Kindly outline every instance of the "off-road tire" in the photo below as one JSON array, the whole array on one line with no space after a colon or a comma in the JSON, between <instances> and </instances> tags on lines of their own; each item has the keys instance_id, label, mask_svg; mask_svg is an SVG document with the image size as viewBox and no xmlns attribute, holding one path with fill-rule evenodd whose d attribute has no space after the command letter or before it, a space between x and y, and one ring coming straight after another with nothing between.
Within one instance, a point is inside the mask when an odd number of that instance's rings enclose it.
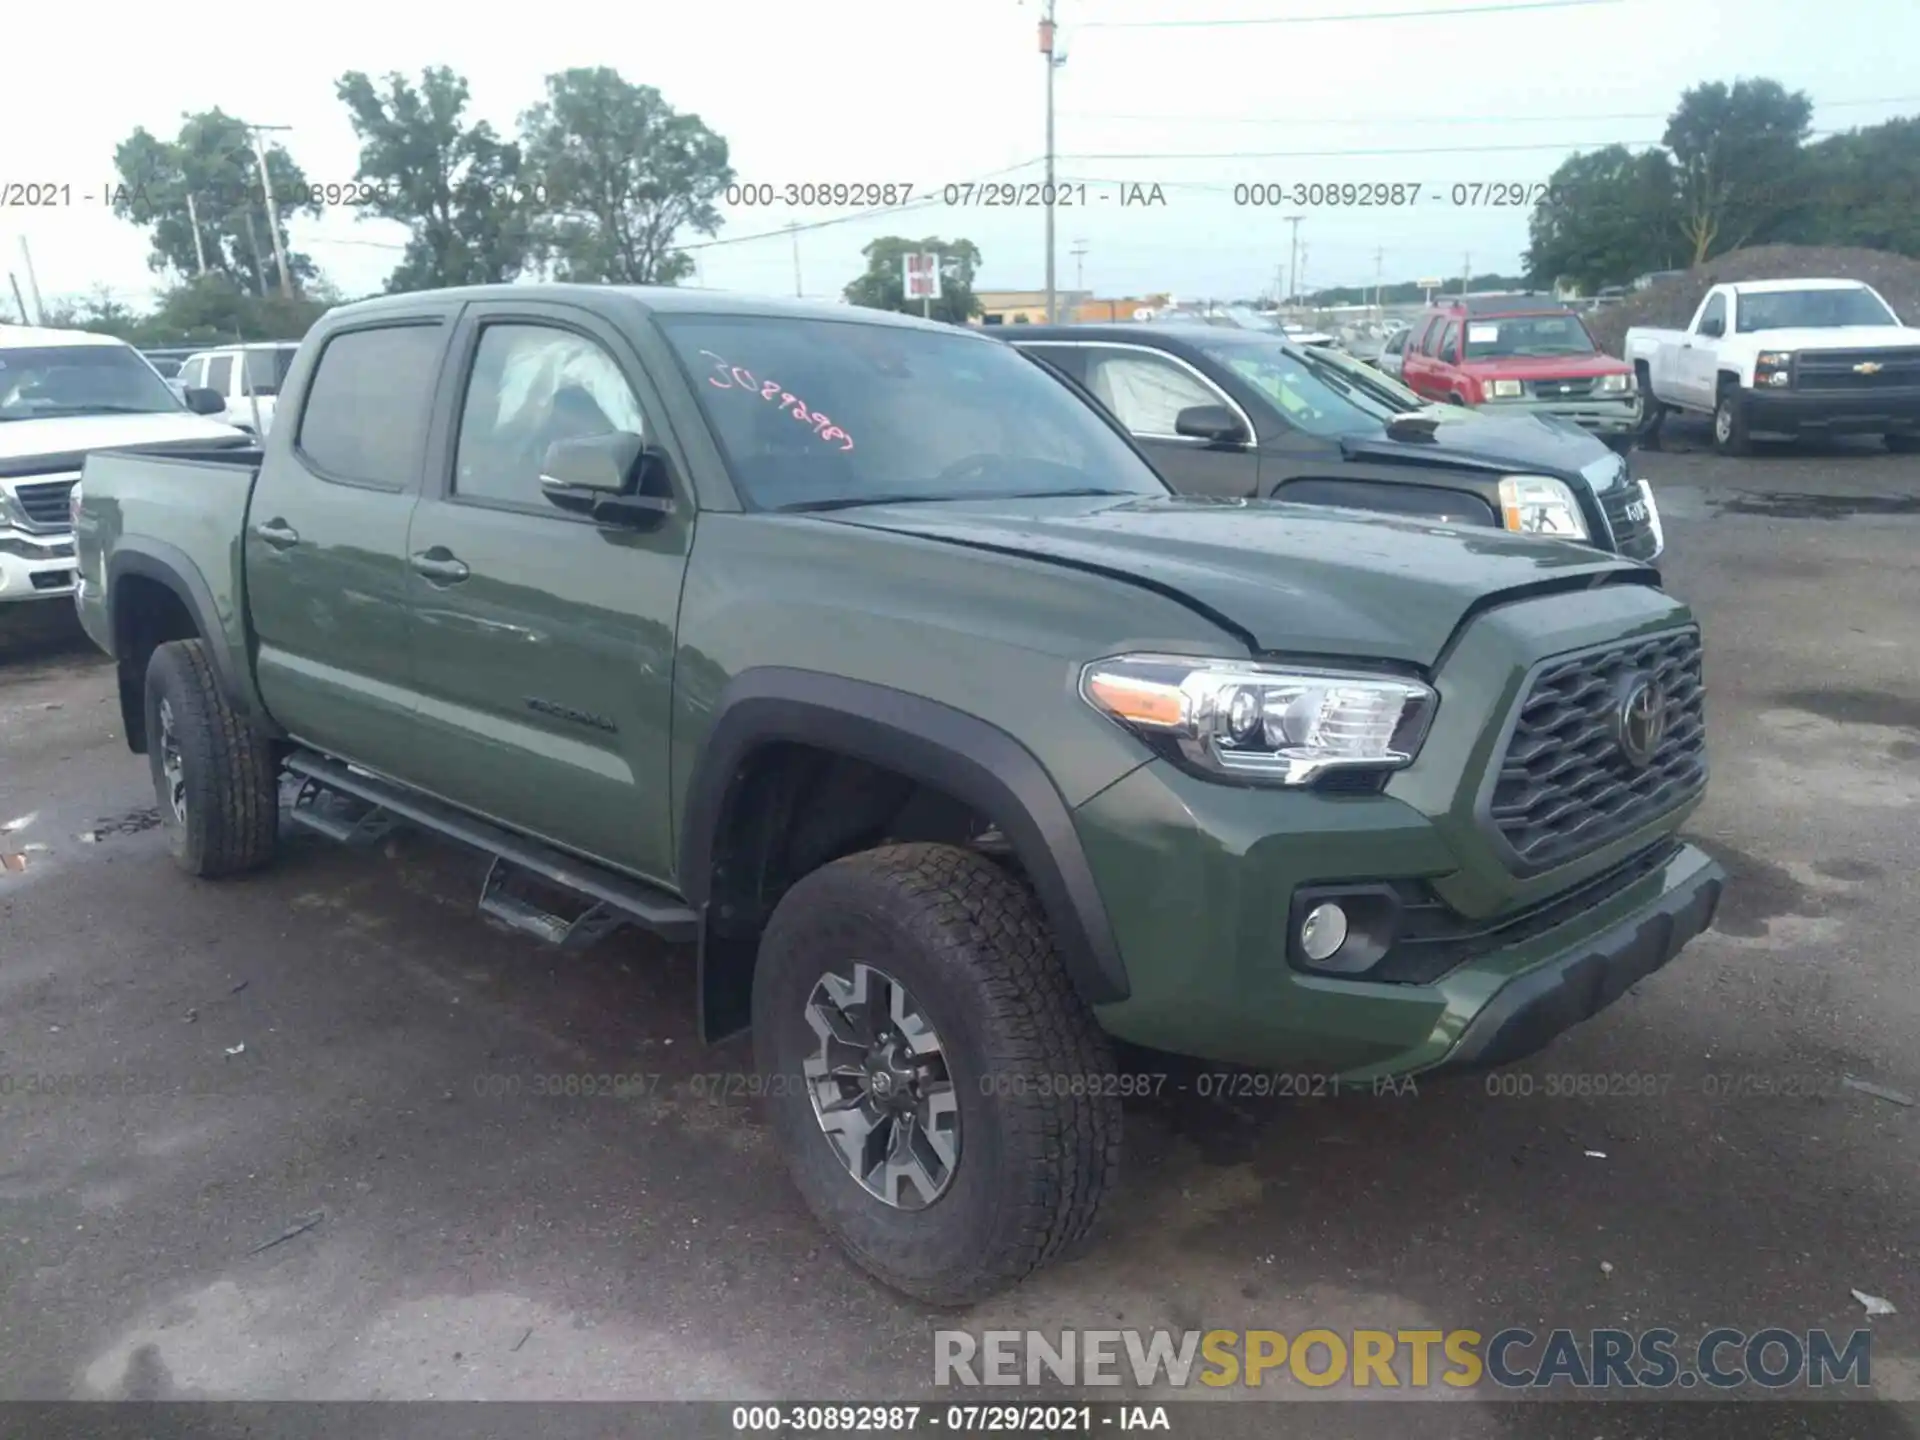
<instances>
[{"instance_id":1,"label":"off-road tire","mask_svg":"<svg viewBox=\"0 0 1920 1440\"><path fill-rule=\"evenodd\" d=\"M1911 454L1920 453L1920 434L1906 433L1887 433L1883 438L1887 451L1896 454Z\"/></svg>"},{"instance_id":2,"label":"off-road tire","mask_svg":"<svg viewBox=\"0 0 1920 1440\"><path fill-rule=\"evenodd\" d=\"M942 845L901 843L845 857L804 876L781 898L762 939L753 982L752 1023L756 1061L766 1085L768 1117L805 1205L861 1266L885 1284L929 1304L961 1307L1009 1286L1083 1243L1119 1167L1121 1117L1111 1048L1065 971L1032 892L1019 878L977 853ZM960 1111L960 1149L949 1188L922 1210L895 1209L860 1186L821 1130L803 1077L802 1062L811 1051L803 1010L821 975L856 958L885 970L915 997L940 1036Z\"/></svg>"},{"instance_id":3,"label":"off-road tire","mask_svg":"<svg viewBox=\"0 0 1920 1440\"><path fill-rule=\"evenodd\" d=\"M1718 388L1713 424L1714 447L1718 454L1733 457L1744 457L1752 453L1743 393L1739 385L1723 383Z\"/></svg>"},{"instance_id":4,"label":"off-road tire","mask_svg":"<svg viewBox=\"0 0 1920 1440\"><path fill-rule=\"evenodd\" d=\"M1662 431L1668 408L1655 397L1652 391L1649 366L1644 362L1635 362L1636 383L1641 396L1642 410L1640 422L1632 437L1632 444L1645 451L1659 451Z\"/></svg>"},{"instance_id":5,"label":"off-road tire","mask_svg":"<svg viewBox=\"0 0 1920 1440\"><path fill-rule=\"evenodd\" d=\"M144 695L148 757L163 827L173 859L187 874L210 879L245 873L267 864L275 852L278 824L277 768L268 746L234 710L219 685L202 640L172 641L156 648L147 667ZM163 753L162 703L170 709L185 797L186 821L176 816Z\"/></svg>"}]
</instances>

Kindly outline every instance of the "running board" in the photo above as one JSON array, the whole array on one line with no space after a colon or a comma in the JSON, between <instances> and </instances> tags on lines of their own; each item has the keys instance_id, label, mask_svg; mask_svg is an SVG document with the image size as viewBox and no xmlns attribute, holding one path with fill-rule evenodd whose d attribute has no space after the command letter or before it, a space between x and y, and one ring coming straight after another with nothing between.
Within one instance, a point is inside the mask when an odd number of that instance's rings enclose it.
<instances>
[{"instance_id":1,"label":"running board","mask_svg":"<svg viewBox=\"0 0 1920 1440\"><path fill-rule=\"evenodd\" d=\"M406 821L493 856L478 907L484 915L547 942L578 950L624 924L633 923L673 943L692 943L699 935L698 914L665 891L598 866L465 813L451 806L308 751L297 751L285 761L285 768L304 782L290 818L307 829L355 844L387 833L397 821ZM576 894L591 902L585 913L571 920L545 910L511 886L517 870L559 890ZM313 798L327 790L363 801L373 808L355 822L313 809Z\"/></svg>"}]
</instances>

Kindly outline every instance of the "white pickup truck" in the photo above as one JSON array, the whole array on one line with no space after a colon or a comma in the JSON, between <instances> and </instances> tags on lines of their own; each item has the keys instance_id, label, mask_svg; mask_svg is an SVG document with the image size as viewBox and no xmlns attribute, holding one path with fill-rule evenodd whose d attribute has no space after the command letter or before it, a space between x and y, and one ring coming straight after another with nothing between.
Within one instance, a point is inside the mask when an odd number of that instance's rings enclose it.
<instances>
[{"instance_id":1,"label":"white pickup truck","mask_svg":"<svg viewBox=\"0 0 1920 1440\"><path fill-rule=\"evenodd\" d=\"M1715 447L1722 454L1747 454L1752 435L1882 434L1889 449L1901 454L1920 451L1920 329L1905 326L1878 292L1860 282L1835 279L1796 279L1728 283L1711 287L1685 331L1633 327L1626 333L1625 358L1634 365L1645 403L1642 446L1654 448L1665 411L1683 410L1712 416Z\"/></svg>"}]
</instances>

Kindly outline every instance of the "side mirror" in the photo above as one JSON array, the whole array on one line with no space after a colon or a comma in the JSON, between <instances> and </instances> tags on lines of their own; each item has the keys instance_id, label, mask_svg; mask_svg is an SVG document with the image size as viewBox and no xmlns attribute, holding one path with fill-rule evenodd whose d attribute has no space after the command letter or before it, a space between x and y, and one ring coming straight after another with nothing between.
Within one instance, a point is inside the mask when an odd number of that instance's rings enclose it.
<instances>
[{"instance_id":1,"label":"side mirror","mask_svg":"<svg viewBox=\"0 0 1920 1440\"><path fill-rule=\"evenodd\" d=\"M1182 409L1176 417L1175 428L1177 434L1221 445L1242 443L1249 438L1244 426L1231 409L1220 405L1201 405Z\"/></svg>"},{"instance_id":2,"label":"side mirror","mask_svg":"<svg viewBox=\"0 0 1920 1440\"><path fill-rule=\"evenodd\" d=\"M1724 335L1724 322L1718 319L1706 319L1701 321L1698 329L1701 334L1709 337L1718 338Z\"/></svg>"},{"instance_id":3,"label":"side mirror","mask_svg":"<svg viewBox=\"0 0 1920 1440\"><path fill-rule=\"evenodd\" d=\"M224 398L218 391L203 387L185 387L183 397L186 405L193 413L201 415L213 415L221 413L226 407Z\"/></svg>"},{"instance_id":4,"label":"side mirror","mask_svg":"<svg viewBox=\"0 0 1920 1440\"><path fill-rule=\"evenodd\" d=\"M588 516L600 523L635 528L651 528L675 509L664 453L648 447L641 436L627 431L557 441L548 448L539 479L544 496L558 508Z\"/></svg>"}]
</instances>

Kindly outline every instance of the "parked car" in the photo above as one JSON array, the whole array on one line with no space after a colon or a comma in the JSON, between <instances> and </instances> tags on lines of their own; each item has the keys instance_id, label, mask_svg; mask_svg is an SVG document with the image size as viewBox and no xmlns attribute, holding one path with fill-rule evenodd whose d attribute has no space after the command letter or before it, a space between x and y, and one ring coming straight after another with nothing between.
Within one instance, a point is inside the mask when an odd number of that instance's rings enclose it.
<instances>
[{"instance_id":1,"label":"parked car","mask_svg":"<svg viewBox=\"0 0 1920 1440\"><path fill-rule=\"evenodd\" d=\"M1664 413L1672 409L1712 415L1715 449L1730 456L1747 454L1753 435L1880 434L1888 448L1898 453L1920 452L1920 329L1904 325L1879 293L1864 283L1834 278L1727 283L1710 288L1684 331L1634 327L1628 330L1624 349L1650 402L1642 442L1656 446Z\"/></svg>"},{"instance_id":2,"label":"parked car","mask_svg":"<svg viewBox=\"0 0 1920 1440\"><path fill-rule=\"evenodd\" d=\"M1456 404L1558 416L1576 423L1622 453L1631 447L1642 418L1632 366L1601 352L1578 314L1549 300L1507 296L1465 296L1432 307L1416 323L1404 349L1400 379L1419 394Z\"/></svg>"},{"instance_id":3,"label":"parked car","mask_svg":"<svg viewBox=\"0 0 1920 1440\"><path fill-rule=\"evenodd\" d=\"M1698 624L1649 568L1577 546L1453 526L1173 497L1118 426L996 337L882 312L682 290L515 285L387 296L331 311L302 343L262 457L94 455L78 498L84 627L116 661L127 743L148 758L170 853L192 876L234 876L274 857L283 771L303 782L287 819L353 841L405 819L493 855L481 909L538 939L579 946L624 921L697 946L700 1031L712 1040L749 1026L772 1134L807 1205L871 1273L924 1301L963 1304L1026 1276L1087 1233L1117 1171L1122 1083L1108 1039L1352 1082L1508 1062L1601 1009L1712 922L1724 873L1678 833L1707 785ZM568 920L525 882L583 897Z\"/></svg>"},{"instance_id":4,"label":"parked car","mask_svg":"<svg viewBox=\"0 0 1920 1440\"><path fill-rule=\"evenodd\" d=\"M209 388L223 397L222 419L239 428L264 436L271 428L277 396L297 350L296 343L268 342L219 347L192 354L182 365L179 378L188 386Z\"/></svg>"},{"instance_id":5,"label":"parked car","mask_svg":"<svg viewBox=\"0 0 1920 1440\"><path fill-rule=\"evenodd\" d=\"M203 416L220 408L208 394L194 396L196 414L134 349L115 338L84 331L0 325L0 605L68 599L75 589L75 562L69 496L87 451L104 446L203 447L244 444L244 436Z\"/></svg>"},{"instance_id":6,"label":"parked car","mask_svg":"<svg viewBox=\"0 0 1920 1440\"><path fill-rule=\"evenodd\" d=\"M1411 333L1410 327L1404 324L1396 324L1389 329L1383 339L1380 350L1372 359L1372 366L1383 374L1398 380L1403 379L1403 359L1405 347Z\"/></svg>"},{"instance_id":7,"label":"parked car","mask_svg":"<svg viewBox=\"0 0 1920 1440\"><path fill-rule=\"evenodd\" d=\"M1274 337L1196 327L1076 325L1034 328L1002 337L1054 368L1115 416L1179 493L1239 499L1273 499L1424 516L1460 523L1550 534L1650 562L1663 550L1662 528L1650 485L1630 477L1625 459L1571 423L1502 407L1424 414L1372 396L1353 374L1360 363Z\"/></svg>"}]
</instances>

